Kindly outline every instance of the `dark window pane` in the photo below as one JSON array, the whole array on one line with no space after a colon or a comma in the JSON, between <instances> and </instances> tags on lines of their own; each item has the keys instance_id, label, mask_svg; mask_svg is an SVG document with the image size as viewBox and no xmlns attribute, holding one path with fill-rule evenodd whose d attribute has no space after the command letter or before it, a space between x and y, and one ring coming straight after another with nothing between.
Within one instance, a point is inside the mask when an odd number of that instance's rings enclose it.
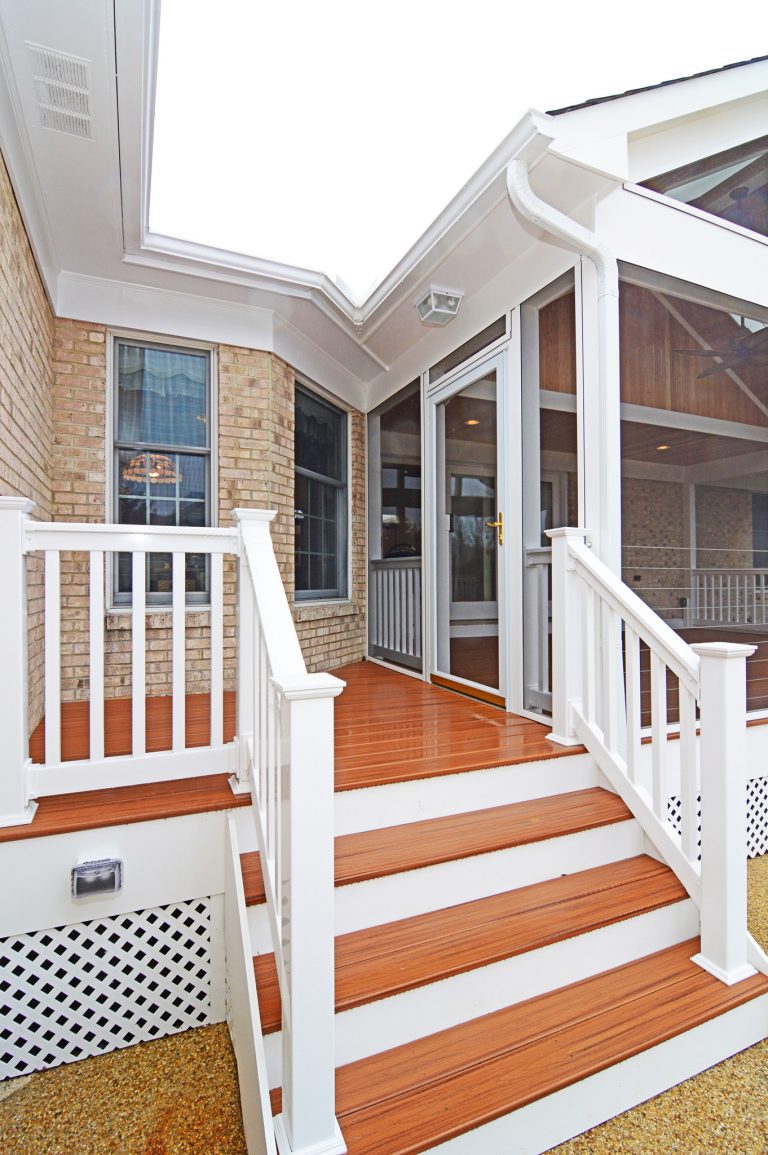
<instances>
[{"instance_id":1,"label":"dark window pane","mask_svg":"<svg viewBox=\"0 0 768 1155\"><path fill-rule=\"evenodd\" d=\"M206 522L205 511L205 503L201 501L181 501L179 505L179 525L187 527L204 527Z\"/></svg>"},{"instance_id":2,"label":"dark window pane","mask_svg":"<svg viewBox=\"0 0 768 1155\"><path fill-rule=\"evenodd\" d=\"M149 554L149 576L148 593L170 593L172 588L172 554Z\"/></svg>"},{"instance_id":3,"label":"dark window pane","mask_svg":"<svg viewBox=\"0 0 768 1155\"><path fill-rule=\"evenodd\" d=\"M344 414L300 390L296 390L296 466L337 480L343 480L343 436Z\"/></svg>"},{"instance_id":4,"label":"dark window pane","mask_svg":"<svg viewBox=\"0 0 768 1155\"><path fill-rule=\"evenodd\" d=\"M126 498L120 498L118 505L118 523L122 524L143 525L147 524L147 503L144 499Z\"/></svg>"},{"instance_id":5,"label":"dark window pane","mask_svg":"<svg viewBox=\"0 0 768 1155\"><path fill-rule=\"evenodd\" d=\"M117 440L161 444L174 444L205 447L208 442L206 393L208 357L204 354L137 346L120 342L117 347L118 410Z\"/></svg>"},{"instance_id":6,"label":"dark window pane","mask_svg":"<svg viewBox=\"0 0 768 1155\"><path fill-rule=\"evenodd\" d=\"M175 500L150 500L150 525L175 526L177 523L177 506Z\"/></svg>"},{"instance_id":7,"label":"dark window pane","mask_svg":"<svg viewBox=\"0 0 768 1155\"><path fill-rule=\"evenodd\" d=\"M181 497L199 500L204 500L206 492L207 458L203 456L194 455L178 455L179 479L179 492Z\"/></svg>"}]
</instances>

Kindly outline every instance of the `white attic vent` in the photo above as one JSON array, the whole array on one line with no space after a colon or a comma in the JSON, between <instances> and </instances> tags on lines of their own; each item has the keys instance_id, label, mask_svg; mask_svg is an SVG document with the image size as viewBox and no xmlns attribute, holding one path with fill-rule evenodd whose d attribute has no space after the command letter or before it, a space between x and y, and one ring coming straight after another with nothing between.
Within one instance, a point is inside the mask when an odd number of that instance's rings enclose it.
<instances>
[{"instance_id":1,"label":"white attic vent","mask_svg":"<svg viewBox=\"0 0 768 1155\"><path fill-rule=\"evenodd\" d=\"M26 42L32 56L35 91L43 127L87 139L93 137L89 76L89 61L32 43Z\"/></svg>"}]
</instances>

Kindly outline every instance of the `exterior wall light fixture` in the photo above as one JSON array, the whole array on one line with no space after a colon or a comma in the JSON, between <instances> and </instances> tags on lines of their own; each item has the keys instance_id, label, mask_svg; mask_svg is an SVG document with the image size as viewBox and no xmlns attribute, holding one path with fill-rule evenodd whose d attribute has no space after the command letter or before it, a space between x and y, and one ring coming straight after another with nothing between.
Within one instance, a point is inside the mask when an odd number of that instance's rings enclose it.
<instances>
[{"instance_id":1,"label":"exterior wall light fixture","mask_svg":"<svg viewBox=\"0 0 768 1155\"><path fill-rule=\"evenodd\" d=\"M415 305L422 323L440 326L447 324L455 317L459 309L463 296L462 292L430 286L426 295L417 301Z\"/></svg>"}]
</instances>

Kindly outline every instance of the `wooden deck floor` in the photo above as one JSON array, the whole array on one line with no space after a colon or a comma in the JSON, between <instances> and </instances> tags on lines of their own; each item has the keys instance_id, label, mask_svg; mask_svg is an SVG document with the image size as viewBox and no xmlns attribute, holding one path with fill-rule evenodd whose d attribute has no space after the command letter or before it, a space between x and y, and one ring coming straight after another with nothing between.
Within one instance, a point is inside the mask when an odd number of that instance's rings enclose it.
<instances>
[{"instance_id":1,"label":"wooden deck floor","mask_svg":"<svg viewBox=\"0 0 768 1155\"><path fill-rule=\"evenodd\" d=\"M333 671L347 686L335 703L336 790L344 790L563 756L573 752L546 739L548 727L382 667L374 663L359 662ZM203 807L208 793L196 791L193 780L43 798L32 824L0 831L1 840L57 833L108 824L104 819L108 810L111 823L147 820ZM62 703L62 760L69 761L88 757L88 702ZM108 756L129 754L131 747L131 698L119 698L105 702L105 748ZM147 698L147 751L171 749L171 697ZM187 746L208 744L210 701L207 693L187 696ZM226 693L224 705L224 740L231 740L235 731L235 694ZM43 720L29 740L32 762L44 761L45 727ZM217 776L210 809L225 807L229 795L224 776Z\"/></svg>"},{"instance_id":2,"label":"wooden deck floor","mask_svg":"<svg viewBox=\"0 0 768 1155\"><path fill-rule=\"evenodd\" d=\"M575 751L547 740L549 726L507 713L502 710L368 662L360 662L332 671L346 682L346 689L336 701L336 790L342 790L563 756Z\"/></svg>"}]
</instances>

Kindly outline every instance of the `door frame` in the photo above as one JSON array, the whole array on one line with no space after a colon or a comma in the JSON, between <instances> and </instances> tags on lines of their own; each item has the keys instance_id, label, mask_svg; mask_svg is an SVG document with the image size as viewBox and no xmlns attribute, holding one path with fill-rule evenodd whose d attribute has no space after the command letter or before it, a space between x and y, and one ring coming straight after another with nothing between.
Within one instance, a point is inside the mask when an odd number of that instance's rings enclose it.
<instances>
[{"instance_id":1,"label":"door frame","mask_svg":"<svg viewBox=\"0 0 768 1155\"><path fill-rule=\"evenodd\" d=\"M510 628L515 616L510 591L511 578L514 571L518 536L517 526L519 515L511 500L513 455L509 430L513 412L508 384L509 340L504 345L460 368L425 389L424 410L424 469L422 482L425 547L423 551L425 620L424 677L430 681L436 678L445 679L479 698L496 702L509 708L512 694ZM498 690L440 671L437 660L438 626L438 509L437 471L439 460L437 440L438 428L437 406L492 371L496 372L497 464L497 507L505 512L505 544L497 547L497 598L498 612L499 686Z\"/></svg>"}]
</instances>

